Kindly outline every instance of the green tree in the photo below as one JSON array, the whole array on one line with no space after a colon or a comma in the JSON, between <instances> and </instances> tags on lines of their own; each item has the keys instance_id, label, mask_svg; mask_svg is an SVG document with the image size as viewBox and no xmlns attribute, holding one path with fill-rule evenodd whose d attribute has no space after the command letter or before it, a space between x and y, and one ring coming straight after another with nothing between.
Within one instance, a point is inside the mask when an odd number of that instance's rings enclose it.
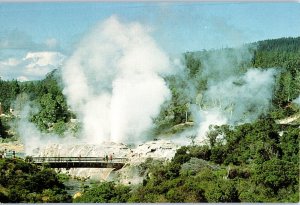
<instances>
[{"instance_id":1,"label":"green tree","mask_svg":"<svg viewBox=\"0 0 300 205\"><path fill-rule=\"evenodd\" d=\"M127 202L127 201L130 196L129 192L131 188L121 185L116 185L112 182L104 182L93 186L82 194L82 196L75 199L74 202L79 202L100 203L107 203L111 202L116 203L122 203Z\"/></svg>"},{"instance_id":2,"label":"green tree","mask_svg":"<svg viewBox=\"0 0 300 205\"><path fill-rule=\"evenodd\" d=\"M257 166L256 171L257 175L256 177L257 183L262 183L265 187L270 188L273 192L274 195L277 195L279 190L282 188L286 188L290 185L299 184L299 181L298 176L299 178L298 166L293 163L278 159L274 158L272 159L267 161L262 164Z\"/></svg>"},{"instance_id":3,"label":"green tree","mask_svg":"<svg viewBox=\"0 0 300 205\"><path fill-rule=\"evenodd\" d=\"M60 181L57 175L54 170L39 167L33 164L28 163L19 158L13 159L9 159L0 159L0 202L18 203L23 202L71 202L71 196L67 194L64 184Z\"/></svg>"}]
</instances>

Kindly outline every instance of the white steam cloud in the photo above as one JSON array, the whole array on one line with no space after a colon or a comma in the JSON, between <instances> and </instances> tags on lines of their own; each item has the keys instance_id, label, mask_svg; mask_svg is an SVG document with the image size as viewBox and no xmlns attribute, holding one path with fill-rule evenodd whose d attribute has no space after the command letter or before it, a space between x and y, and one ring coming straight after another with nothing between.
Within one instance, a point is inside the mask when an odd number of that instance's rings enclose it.
<instances>
[{"instance_id":1,"label":"white steam cloud","mask_svg":"<svg viewBox=\"0 0 300 205\"><path fill-rule=\"evenodd\" d=\"M263 114L267 114L272 97L275 80L276 70L274 69L268 69L266 70L251 68L243 72L239 71L239 66L251 59L252 55L247 48L241 48L241 49L225 51L217 51L205 56L201 60L203 67L203 76L207 78L208 89L202 93L199 93L197 98L200 109L199 110L195 117L198 121L199 127L197 137L198 141L203 141L210 125L217 125L228 124L235 125L253 121Z\"/></svg>"},{"instance_id":2,"label":"white steam cloud","mask_svg":"<svg viewBox=\"0 0 300 205\"><path fill-rule=\"evenodd\" d=\"M294 100L292 101L295 103L299 105L300 105L300 96Z\"/></svg>"},{"instance_id":3,"label":"white steam cloud","mask_svg":"<svg viewBox=\"0 0 300 205\"><path fill-rule=\"evenodd\" d=\"M252 69L247 71L244 75L239 78L231 77L212 86L205 92L205 97L212 100L221 109L225 111L227 119L233 123L238 122L247 121L251 121L255 119L261 114L266 112L269 106L270 101L272 97L272 91L274 84L274 78L275 70L271 69L264 71L256 69ZM242 118L247 117L244 119Z\"/></svg>"},{"instance_id":4,"label":"white steam cloud","mask_svg":"<svg viewBox=\"0 0 300 205\"><path fill-rule=\"evenodd\" d=\"M150 36L149 29L138 23L123 24L114 16L97 26L81 41L71 57L67 61L63 69L63 79L65 87L63 92L67 96L68 102L83 124L83 136L89 143L100 143L104 141L135 143L145 139L147 132L152 125L152 119L158 115L160 110L160 105L166 100L170 98L170 92L162 77L168 74L172 71L168 56L157 46L155 42Z\"/></svg>"},{"instance_id":5,"label":"white steam cloud","mask_svg":"<svg viewBox=\"0 0 300 205\"><path fill-rule=\"evenodd\" d=\"M73 135L69 133L65 133L65 135L63 138L58 136L58 135L47 133L43 133L37 128L35 124L29 121L29 117L32 111L33 112L37 112L36 108L31 106L30 107L30 103L24 103L23 102L21 110L23 110L18 114L20 118L19 119L17 127L17 130L21 137L22 141L23 141L25 150L24 150L27 155L33 155L37 153L35 153L37 148L40 149L54 143L62 144L68 144L74 142L75 140L80 143L80 141L72 136ZM21 103L22 99L18 98L16 103Z\"/></svg>"}]
</instances>

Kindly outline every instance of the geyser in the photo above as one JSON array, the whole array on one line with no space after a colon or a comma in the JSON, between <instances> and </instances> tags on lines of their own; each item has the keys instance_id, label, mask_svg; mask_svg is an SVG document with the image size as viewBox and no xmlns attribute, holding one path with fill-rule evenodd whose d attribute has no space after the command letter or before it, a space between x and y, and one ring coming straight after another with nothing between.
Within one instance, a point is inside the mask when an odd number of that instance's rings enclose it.
<instances>
[{"instance_id":1,"label":"geyser","mask_svg":"<svg viewBox=\"0 0 300 205\"><path fill-rule=\"evenodd\" d=\"M98 25L85 36L78 45L78 47L67 61L62 71L64 87L63 93L67 96L68 102L72 109L83 124L82 134L87 142L96 144L106 141L130 143L137 143L143 140L152 124L152 119L158 115L160 110L160 105L166 100L170 98L170 92L163 78L164 75L168 75L172 71L169 59L150 36L150 29L138 23L121 23L117 17L113 16Z\"/></svg>"}]
</instances>

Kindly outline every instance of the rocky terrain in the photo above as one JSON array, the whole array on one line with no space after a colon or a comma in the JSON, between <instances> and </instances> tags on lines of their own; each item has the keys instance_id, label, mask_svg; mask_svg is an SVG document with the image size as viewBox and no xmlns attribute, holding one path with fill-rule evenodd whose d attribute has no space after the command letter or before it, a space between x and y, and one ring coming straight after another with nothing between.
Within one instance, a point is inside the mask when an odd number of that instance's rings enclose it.
<instances>
[{"instance_id":1,"label":"rocky terrain","mask_svg":"<svg viewBox=\"0 0 300 205\"><path fill-rule=\"evenodd\" d=\"M51 144L34 150L33 156L47 157L60 157L64 156L73 157L104 157L111 154L115 157L122 158L127 158L128 160L124 167L122 169L115 172L110 168L72 168L68 170L66 169L57 169L58 172L62 172L68 174L73 177L85 179L100 180L113 180L125 184L136 184L142 181L143 177L139 175L139 165L144 162L149 158L165 161L170 159L174 156L176 151L180 146L168 140L154 140L156 141L151 141L141 144L136 147L130 147L121 143L117 143L107 142L100 145L84 144Z\"/></svg>"}]
</instances>

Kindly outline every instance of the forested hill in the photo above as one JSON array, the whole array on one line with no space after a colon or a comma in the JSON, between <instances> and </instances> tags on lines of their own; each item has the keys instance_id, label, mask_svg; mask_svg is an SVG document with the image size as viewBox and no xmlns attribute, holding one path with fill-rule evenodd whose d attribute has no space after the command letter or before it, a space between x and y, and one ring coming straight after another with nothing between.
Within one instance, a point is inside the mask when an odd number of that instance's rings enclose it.
<instances>
[{"instance_id":1,"label":"forested hill","mask_svg":"<svg viewBox=\"0 0 300 205\"><path fill-rule=\"evenodd\" d=\"M258 46L254 53L253 62L253 67L283 67L289 69L295 69L300 68L300 37L295 38L284 38L269 40L261 41L252 44Z\"/></svg>"},{"instance_id":2,"label":"forested hill","mask_svg":"<svg viewBox=\"0 0 300 205\"><path fill-rule=\"evenodd\" d=\"M256 44L258 47L258 51L273 51L286 52L299 53L300 50L299 45L300 41L300 37L294 37L296 38L290 37L288 38L284 38L274 39L259 41L252 44Z\"/></svg>"},{"instance_id":3,"label":"forested hill","mask_svg":"<svg viewBox=\"0 0 300 205\"><path fill-rule=\"evenodd\" d=\"M253 62L253 67L260 67L264 68L269 67L285 68L282 69L277 81L273 100L274 106L286 115L290 115L293 114L293 111L287 107L292 100L296 98L300 95L300 37L296 38L282 38L278 39L261 41L257 43L257 49L254 53ZM285 112L281 109L285 107ZM282 115L277 117L283 117Z\"/></svg>"},{"instance_id":4,"label":"forested hill","mask_svg":"<svg viewBox=\"0 0 300 205\"><path fill-rule=\"evenodd\" d=\"M163 107L161 115L155 120L161 129L174 125L186 122L186 113L189 113L189 122L194 120L192 116L189 112L189 104L198 104L198 106L204 107L213 103L206 99L202 95L208 88L208 81L215 78L215 83L227 75L244 74L250 69L255 68L261 70L275 69L276 73L276 78L272 96L272 101L269 112L272 118L277 119L292 115L298 112L297 106L291 102L300 95L300 37L295 38L284 38L261 41L245 45L240 48L227 48L215 50L192 52L188 52L184 54L184 60L186 67L186 72L184 77L176 75L166 78L172 93L172 100ZM215 71L208 72L207 66L215 67ZM197 102L197 98L201 98L201 102Z\"/></svg>"},{"instance_id":5,"label":"forested hill","mask_svg":"<svg viewBox=\"0 0 300 205\"><path fill-rule=\"evenodd\" d=\"M190 105L197 104L201 107L211 103L204 100L197 102L197 97L208 88L208 78L222 77L223 73L214 72L211 76L203 75L203 65L206 60L210 58L213 66L220 61L220 67L225 66L233 66L236 73L245 73L248 69L255 68L262 69L275 68L278 72L276 79L270 112L272 118L278 119L295 114L297 110L291 102L300 95L300 37L295 38L284 38L261 41L245 45L245 48L228 48L216 50L193 52L188 52L184 54L184 63L186 67L184 75L175 75L167 77L166 80L172 93L172 99L163 105L160 115L154 120L156 125L155 133L159 133L163 130L168 130L175 125L190 121L194 121L193 117L190 113ZM30 82L6 81L0 79L0 100L3 112L8 113L11 106L17 112L20 108L28 100L32 101L41 108L39 112L32 116L31 120L36 123L41 130L46 131L50 129L55 132L61 134L67 129L65 125L70 119L72 114L69 110L65 98L62 93L61 81L58 69L51 72L43 80Z\"/></svg>"}]
</instances>

